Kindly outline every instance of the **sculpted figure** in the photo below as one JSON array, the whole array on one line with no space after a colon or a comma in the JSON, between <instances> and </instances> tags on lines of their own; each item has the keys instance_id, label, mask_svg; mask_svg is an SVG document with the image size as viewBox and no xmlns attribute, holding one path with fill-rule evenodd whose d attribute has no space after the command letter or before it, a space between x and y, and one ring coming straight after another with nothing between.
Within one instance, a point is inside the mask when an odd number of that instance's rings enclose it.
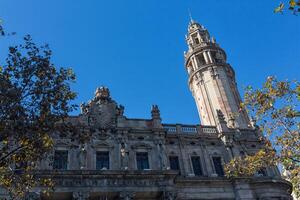
<instances>
[{"instance_id":1,"label":"sculpted figure","mask_svg":"<svg viewBox=\"0 0 300 200\"><path fill-rule=\"evenodd\" d=\"M121 168L126 170L128 169L129 159L129 153L127 147L127 146L123 141L121 144L121 151L120 149L121 153L120 151L121 155Z\"/></svg>"}]
</instances>

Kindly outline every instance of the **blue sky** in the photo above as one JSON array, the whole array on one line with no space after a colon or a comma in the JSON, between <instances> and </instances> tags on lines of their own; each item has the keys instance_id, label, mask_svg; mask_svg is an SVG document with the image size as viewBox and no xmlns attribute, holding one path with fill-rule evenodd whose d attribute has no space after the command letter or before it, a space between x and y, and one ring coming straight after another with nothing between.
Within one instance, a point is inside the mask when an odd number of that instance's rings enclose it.
<instances>
[{"instance_id":1,"label":"blue sky","mask_svg":"<svg viewBox=\"0 0 300 200\"><path fill-rule=\"evenodd\" d=\"M240 92L246 85L260 86L268 75L275 75L281 79L300 79L300 16L295 16L287 12L283 15L273 13L273 9L281 1L273 0L254 1L250 0L181 0L142 0L131 1L127 0L112 1L92 0L0 0L0 16L4 21L5 27L10 31L16 31L18 36L8 39L0 38L0 57L2 62L7 53L7 45L14 43L25 34L31 34L36 43L49 43L54 54L53 61L57 66L72 67L77 75L77 81L72 87L79 94L76 103L85 102L92 98L96 87L103 85L109 87L113 98L119 103L125 106L125 116L132 118L149 118L151 105L156 103L160 107L163 123L185 123L189 124L200 123L194 101L187 85L187 74L184 67L183 51L187 49L185 41L185 36L189 19L188 9L190 9L194 19L205 26L227 53L228 61L236 71L236 76Z\"/></svg>"}]
</instances>

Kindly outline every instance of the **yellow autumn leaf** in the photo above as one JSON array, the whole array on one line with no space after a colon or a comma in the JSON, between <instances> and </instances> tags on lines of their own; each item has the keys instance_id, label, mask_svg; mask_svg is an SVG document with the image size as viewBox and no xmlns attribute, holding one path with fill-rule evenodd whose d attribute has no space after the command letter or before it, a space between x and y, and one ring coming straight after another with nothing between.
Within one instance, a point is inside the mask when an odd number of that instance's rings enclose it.
<instances>
[{"instance_id":1,"label":"yellow autumn leaf","mask_svg":"<svg viewBox=\"0 0 300 200\"><path fill-rule=\"evenodd\" d=\"M290 7L294 8L296 5L296 4L295 0L290 0L289 3Z\"/></svg>"}]
</instances>

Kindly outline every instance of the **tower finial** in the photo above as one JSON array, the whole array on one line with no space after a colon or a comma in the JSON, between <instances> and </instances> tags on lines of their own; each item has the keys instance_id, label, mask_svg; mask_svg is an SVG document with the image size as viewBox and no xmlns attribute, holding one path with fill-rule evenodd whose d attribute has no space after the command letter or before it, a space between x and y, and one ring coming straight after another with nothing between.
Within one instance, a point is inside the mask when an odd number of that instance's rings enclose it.
<instances>
[{"instance_id":1,"label":"tower finial","mask_svg":"<svg viewBox=\"0 0 300 200\"><path fill-rule=\"evenodd\" d=\"M191 23L194 23L194 20L193 20L191 12L189 8L188 9L189 15Z\"/></svg>"}]
</instances>

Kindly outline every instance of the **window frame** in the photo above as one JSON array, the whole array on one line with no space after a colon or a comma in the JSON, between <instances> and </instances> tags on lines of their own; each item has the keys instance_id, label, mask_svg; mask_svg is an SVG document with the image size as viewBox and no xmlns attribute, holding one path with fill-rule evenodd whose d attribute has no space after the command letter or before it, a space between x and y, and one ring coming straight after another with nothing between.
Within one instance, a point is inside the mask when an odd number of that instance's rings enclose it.
<instances>
[{"instance_id":1,"label":"window frame","mask_svg":"<svg viewBox=\"0 0 300 200\"><path fill-rule=\"evenodd\" d=\"M101 169L97 167L97 163L98 153L107 153L108 161L108 167L106 167L106 170L109 170L111 167L111 162L110 164L111 160L110 151L108 150L98 150L94 153L96 154L95 157L96 155L95 162L95 169L98 170L104 170L104 167L101 168Z\"/></svg>"},{"instance_id":2,"label":"window frame","mask_svg":"<svg viewBox=\"0 0 300 200\"><path fill-rule=\"evenodd\" d=\"M150 168L149 153L148 151L139 151L135 152L136 169L138 170L148 170L152 169ZM148 168L139 169L138 154L146 154L147 156L147 166Z\"/></svg>"},{"instance_id":3,"label":"window frame","mask_svg":"<svg viewBox=\"0 0 300 200\"><path fill-rule=\"evenodd\" d=\"M214 172L218 177L224 177L225 175L224 166L224 162L222 156L218 155L214 155L210 157L212 158L211 159ZM217 172L214 160L215 158L219 158L220 160L220 164L222 169L222 173L221 175Z\"/></svg>"},{"instance_id":4,"label":"window frame","mask_svg":"<svg viewBox=\"0 0 300 200\"><path fill-rule=\"evenodd\" d=\"M197 176L204 176L202 162L201 161L201 157L198 155L191 155L190 157L191 167L194 175ZM194 166L193 161L193 157L200 159L199 160L199 164L200 174L197 174L196 175Z\"/></svg>"},{"instance_id":5,"label":"window frame","mask_svg":"<svg viewBox=\"0 0 300 200\"><path fill-rule=\"evenodd\" d=\"M175 155L169 155L168 157L169 161L169 165L171 170L179 171L180 173L181 170L179 156ZM178 168L176 169L172 169L171 160L171 158L176 158L177 160L177 164Z\"/></svg>"},{"instance_id":6,"label":"window frame","mask_svg":"<svg viewBox=\"0 0 300 200\"><path fill-rule=\"evenodd\" d=\"M55 170L68 170L69 168L69 151L65 149L55 149L53 155L53 163L52 168ZM63 152L67 154L66 157L66 165L65 163L66 167L64 168L56 168L56 164L54 163L56 163L55 154L58 152L62 153Z\"/></svg>"}]
</instances>

